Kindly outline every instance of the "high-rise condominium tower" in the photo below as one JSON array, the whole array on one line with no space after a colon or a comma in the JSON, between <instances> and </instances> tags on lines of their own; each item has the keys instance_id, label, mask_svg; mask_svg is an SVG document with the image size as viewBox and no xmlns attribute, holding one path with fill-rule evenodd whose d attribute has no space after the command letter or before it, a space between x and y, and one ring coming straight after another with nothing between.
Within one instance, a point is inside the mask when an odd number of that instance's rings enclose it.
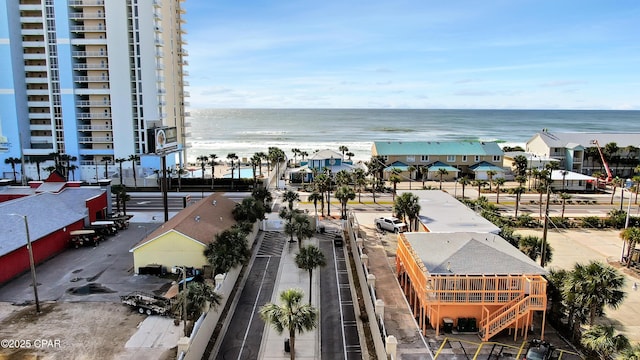
<instances>
[{"instance_id":1,"label":"high-rise condominium tower","mask_svg":"<svg viewBox=\"0 0 640 360\"><path fill-rule=\"evenodd\" d=\"M168 158L169 165L184 157L186 132L185 113L186 60L182 0L11 0L0 3L0 170L0 177L20 179L23 168L27 178L44 178L55 164L68 173L69 179L91 181L118 173L121 164L126 175L132 175L132 161L123 159L135 159L138 176L160 168L159 157L145 155L148 151L147 129L166 126L176 127L180 155Z\"/></svg>"}]
</instances>

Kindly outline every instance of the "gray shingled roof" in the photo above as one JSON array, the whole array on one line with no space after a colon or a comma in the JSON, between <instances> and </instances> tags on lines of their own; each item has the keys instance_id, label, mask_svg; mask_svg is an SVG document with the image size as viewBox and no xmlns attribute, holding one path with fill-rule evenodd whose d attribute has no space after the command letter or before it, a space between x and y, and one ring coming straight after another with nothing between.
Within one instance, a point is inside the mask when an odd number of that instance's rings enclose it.
<instances>
[{"instance_id":1,"label":"gray shingled roof","mask_svg":"<svg viewBox=\"0 0 640 360\"><path fill-rule=\"evenodd\" d=\"M15 214L26 216L29 227L30 239L34 242L55 231L81 220L85 217L85 199L83 194L65 190L59 194L43 193L0 203L0 220L3 228L0 232L0 256L4 255L26 245L26 233L23 219L19 216L13 216L8 214ZM72 198L76 194L75 205Z\"/></svg>"},{"instance_id":2,"label":"gray shingled roof","mask_svg":"<svg viewBox=\"0 0 640 360\"><path fill-rule=\"evenodd\" d=\"M491 234L471 233L462 232L456 233L433 233L417 232L415 233L404 233L405 237L421 259L429 272L429 273L436 274L479 275L483 274L500 275L512 274L516 275L527 274L531 275L535 274L539 275L547 273L544 269L498 235Z\"/></svg>"}]
</instances>

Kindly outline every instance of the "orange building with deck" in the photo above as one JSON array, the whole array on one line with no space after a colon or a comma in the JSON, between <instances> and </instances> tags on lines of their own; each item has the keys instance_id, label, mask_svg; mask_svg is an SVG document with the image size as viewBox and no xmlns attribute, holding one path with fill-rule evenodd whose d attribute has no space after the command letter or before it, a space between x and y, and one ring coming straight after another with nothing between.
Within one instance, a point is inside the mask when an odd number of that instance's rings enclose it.
<instances>
[{"instance_id":1,"label":"orange building with deck","mask_svg":"<svg viewBox=\"0 0 640 360\"><path fill-rule=\"evenodd\" d=\"M456 232L440 233L417 232L399 234L396 258L396 268L400 284L423 333L430 327L435 328L436 335L456 329L465 332L477 332L484 342L506 329L511 330L515 339L520 335L525 337L536 311L542 312L544 324L547 304L545 270L501 237L491 233ZM539 333L543 339L544 325Z\"/></svg>"}]
</instances>

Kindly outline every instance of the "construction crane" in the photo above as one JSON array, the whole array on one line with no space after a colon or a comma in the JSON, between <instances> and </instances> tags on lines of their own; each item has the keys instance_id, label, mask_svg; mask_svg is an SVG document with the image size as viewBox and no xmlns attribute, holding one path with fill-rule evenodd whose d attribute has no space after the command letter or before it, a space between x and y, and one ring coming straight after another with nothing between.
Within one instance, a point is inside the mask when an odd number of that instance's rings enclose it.
<instances>
[{"instance_id":1,"label":"construction crane","mask_svg":"<svg viewBox=\"0 0 640 360\"><path fill-rule=\"evenodd\" d=\"M608 164L606 160L605 159L604 155L598 142L598 140L593 140L592 139L591 144L595 144L598 150L599 154L601 158L601 161L605 169L607 177L606 178L606 184L610 183L612 181L613 177L612 173Z\"/></svg>"}]
</instances>

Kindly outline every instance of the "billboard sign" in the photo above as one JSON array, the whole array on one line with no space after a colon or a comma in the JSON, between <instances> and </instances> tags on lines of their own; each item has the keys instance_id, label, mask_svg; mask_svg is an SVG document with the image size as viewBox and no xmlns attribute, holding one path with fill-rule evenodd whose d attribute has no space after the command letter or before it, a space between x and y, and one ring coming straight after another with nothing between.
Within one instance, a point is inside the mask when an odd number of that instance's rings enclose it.
<instances>
[{"instance_id":1,"label":"billboard sign","mask_svg":"<svg viewBox=\"0 0 640 360\"><path fill-rule=\"evenodd\" d=\"M177 133L176 127L158 127L156 128L148 129L148 152L153 154L160 155L164 155L178 150Z\"/></svg>"}]
</instances>

